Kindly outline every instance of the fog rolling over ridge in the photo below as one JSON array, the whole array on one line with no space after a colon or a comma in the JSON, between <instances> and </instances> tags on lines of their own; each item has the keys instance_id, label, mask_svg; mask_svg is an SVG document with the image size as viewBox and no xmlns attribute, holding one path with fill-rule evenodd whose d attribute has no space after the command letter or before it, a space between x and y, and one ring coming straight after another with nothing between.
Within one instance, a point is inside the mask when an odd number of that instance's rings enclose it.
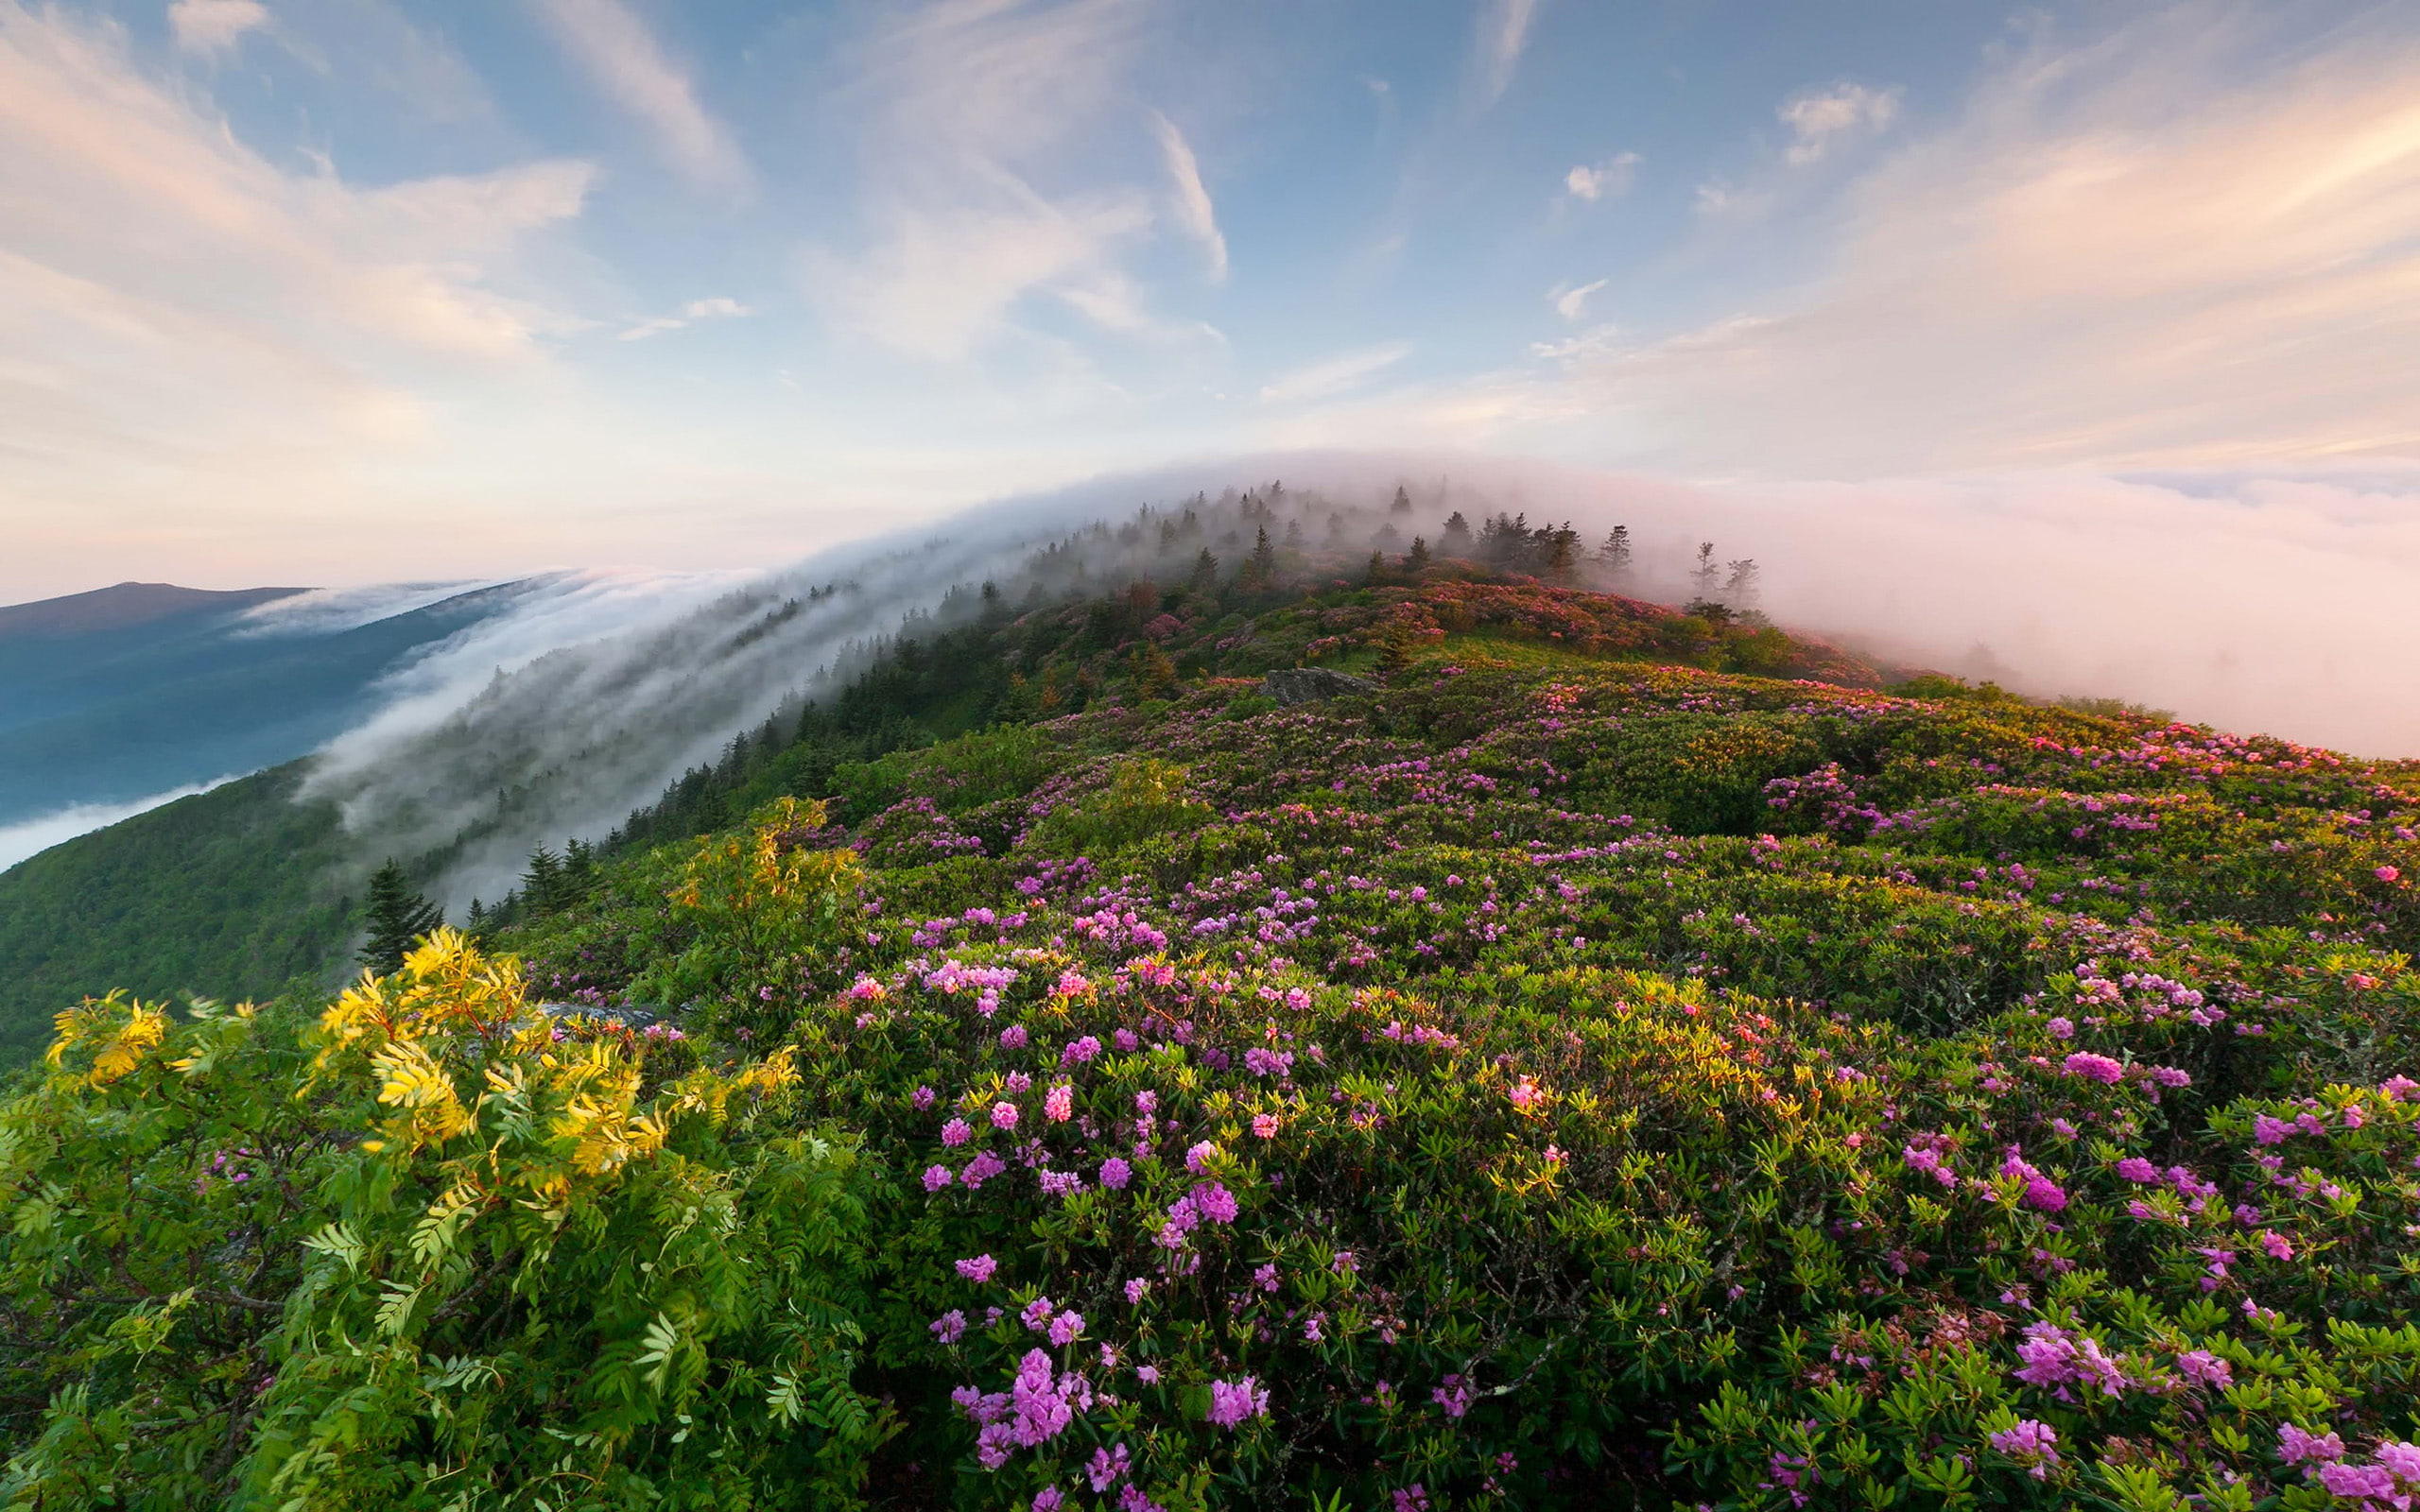
<instances>
[{"instance_id":1,"label":"fog rolling over ridge","mask_svg":"<svg viewBox=\"0 0 2420 1512\"><path fill-rule=\"evenodd\" d=\"M2054 476L1897 484L1680 485L1471 456L1292 453L1187 465L986 506L935 529L837 549L777 571L578 595L576 618L521 618L430 654L400 678L385 712L325 748L304 793L336 799L366 852L443 856L441 890L454 905L504 892L538 845L604 835L688 768L712 761L735 735L849 674L905 624L951 613L944 597L991 579L1014 607L1146 576L1181 579L1199 542L1172 552L1151 529L1130 530L1142 505L1166 519L1204 494L1209 542L1235 571L1234 490L1283 480L1279 519L1299 520L1317 543L1331 514L1350 517L1346 549L1363 554L1382 527L1431 538L1447 513L1525 512L1532 524L1571 520L1593 547L1615 524L1629 524L1638 558L1627 591L1679 602L1699 541L1760 563L1763 609L1787 627L2043 695L2114 696L2175 710L2184 717L2381 755L2420 754L2420 645L2404 605L2420 577L2420 539L2394 507L2420 492L2420 475L2238 480ZM1383 507L1399 484L1413 497L1412 516L1390 521Z\"/></svg>"},{"instance_id":2,"label":"fog rolling over ridge","mask_svg":"<svg viewBox=\"0 0 2420 1512\"><path fill-rule=\"evenodd\" d=\"M724 577L716 595L674 611L658 593L635 597L620 622L570 644L556 627L527 627L533 643L552 647L509 669L479 660L491 639L425 659L404 676L411 688L375 718L334 742L317 759L302 796L335 800L366 852L441 856L441 889L453 904L499 896L516 882L532 849L572 836L601 837L692 766L711 762L734 737L860 665L890 637L944 611L952 593L971 611L978 584L992 579L1015 592L1110 587L1161 565L1155 547L1098 532L1082 554L1034 558L1038 548L1098 515L1104 496L1089 489L978 511L939 534L855 544L749 578Z\"/></svg>"}]
</instances>

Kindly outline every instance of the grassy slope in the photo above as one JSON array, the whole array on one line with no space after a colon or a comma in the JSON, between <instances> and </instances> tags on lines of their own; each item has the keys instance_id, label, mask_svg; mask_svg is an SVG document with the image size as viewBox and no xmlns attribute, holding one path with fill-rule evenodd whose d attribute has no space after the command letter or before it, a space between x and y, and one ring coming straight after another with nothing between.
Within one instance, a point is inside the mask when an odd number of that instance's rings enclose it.
<instances>
[{"instance_id":1,"label":"grassy slope","mask_svg":"<svg viewBox=\"0 0 2420 1512\"><path fill-rule=\"evenodd\" d=\"M1131 1449L1132 1480L1162 1505L1789 1505L1807 1486L1830 1505L2181 1506L2325 1505L2275 1452L2285 1429L2338 1429L2357 1463L2420 1430L2408 1379L2420 1347L2416 1087L2420 996L2403 955L2420 942L2420 771L2131 716L2103 717L1987 696L1892 697L1832 653L1534 586L1441 584L1257 604L1204 595L1053 608L914 647L803 741L763 740L668 796L583 896L504 930L547 996L682 1004L689 1041L646 1040L657 1076L780 1040L795 1046L801 1116L864 1141L870 1290L856 1384L901 1415L872 1484L883 1505L1023 1506L1046 1486L1077 1489L1093 1450ZM1081 1340L1045 1359L1117 1394L981 1469L963 1401L1007 1391L1039 1336L985 1306L1080 1311ZM1384 673L1375 695L1280 711L1253 675L1305 661ZM775 817L752 848L670 840L786 791L831 797L837 829ZM908 707L1008 723L926 747L845 760L851 719L912 729ZM1207 1411L1240 1380L1270 1400L1222 1428ZM845 879L825 900L798 885L807 863Z\"/></svg>"}]
</instances>

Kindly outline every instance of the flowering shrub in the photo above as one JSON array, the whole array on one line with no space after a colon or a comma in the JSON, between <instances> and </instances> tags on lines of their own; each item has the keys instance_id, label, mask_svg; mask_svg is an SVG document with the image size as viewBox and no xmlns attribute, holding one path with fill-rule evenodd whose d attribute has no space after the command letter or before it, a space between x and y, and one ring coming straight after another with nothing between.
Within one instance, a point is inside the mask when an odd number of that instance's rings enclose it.
<instances>
[{"instance_id":1,"label":"flowering shrub","mask_svg":"<svg viewBox=\"0 0 2420 1512\"><path fill-rule=\"evenodd\" d=\"M12 1505L418 1505L466 1498L522 1507L601 1500L821 1507L850 1504L890 1419L855 1388L865 1233L853 1148L794 1128L782 1112L797 1080L787 1057L654 1083L642 1048L532 1010L518 971L441 931L389 978L362 980L313 1022L280 1009L205 1010L178 1024L148 1006L113 1000L62 1014L48 1075L0 1110L0 1168L12 1209L0 1252L8 1305L5 1390L20 1425L4 1482Z\"/></svg>"},{"instance_id":2,"label":"flowering shrub","mask_svg":"<svg viewBox=\"0 0 2420 1512\"><path fill-rule=\"evenodd\" d=\"M1082 711L840 769L832 815L801 803L698 847L616 862L591 908L512 935L537 979L683 1009L680 1045L612 1041L610 1053L712 1077L780 1044L797 1076L754 1116L858 1141L859 1288L823 1313L848 1388L893 1412L847 1442L898 1503L1061 1508L1547 1505L2321 1507L2412 1495L2420 1295L2420 999L2412 770L2151 719L1648 664L1681 639L1720 663L1719 626L1536 585L1448 581L1308 597L1247 619L1188 598L1148 633L1204 675L1178 697L1126 703L1108 683L1132 648L1076 637L1077 609L1039 610L1001 629L1030 687L1097 689ZM1391 649L1384 693L1280 710L1241 676L1318 642L1333 661ZM110 1017L73 1034L101 1099L112 1067L149 1064L152 1029ZM228 1191L274 1145L245 1125L188 1168ZM1803 645L1792 667L1876 681Z\"/></svg>"}]
</instances>

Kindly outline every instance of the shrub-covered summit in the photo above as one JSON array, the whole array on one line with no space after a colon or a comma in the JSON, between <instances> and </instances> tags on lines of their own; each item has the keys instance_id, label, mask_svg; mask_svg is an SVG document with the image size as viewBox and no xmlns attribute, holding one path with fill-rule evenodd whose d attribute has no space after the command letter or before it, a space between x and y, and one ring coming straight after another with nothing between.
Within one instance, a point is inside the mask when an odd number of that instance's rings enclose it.
<instances>
[{"instance_id":1,"label":"shrub-covered summit","mask_svg":"<svg viewBox=\"0 0 2420 1512\"><path fill-rule=\"evenodd\" d=\"M171 1017L121 1001L74 1010L46 1069L0 1117L10 1495L28 1505L1115 1507L1893 1506L2346 1507L2420 1495L2420 1145L2417 771L2149 718L2043 708L1936 679L1893 693L1855 660L1746 621L1432 569L1426 581L1263 598L1136 590L953 629L641 815L619 851L509 905L481 946L449 935L339 1000ZM1304 663L1360 674L1369 691L1280 708L1257 674ZM955 737L872 755L873 709Z\"/></svg>"}]
</instances>

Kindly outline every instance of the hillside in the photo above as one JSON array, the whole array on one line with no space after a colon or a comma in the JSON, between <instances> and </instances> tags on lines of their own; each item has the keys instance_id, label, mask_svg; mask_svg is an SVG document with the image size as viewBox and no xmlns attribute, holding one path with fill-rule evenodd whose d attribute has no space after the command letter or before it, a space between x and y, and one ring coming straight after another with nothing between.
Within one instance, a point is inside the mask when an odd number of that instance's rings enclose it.
<instances>
[{"instance_id":1,"label":"hillside","mask_svg":"<svg viewBox=\"0 0 2420 1512\"><path fill-rule=\"evenodd\" d=\"M383 982L182 1023L115 1002L73 1016L56 1065L0 1117L12 1211L0 1248L12 1494L75 1503L106 1483L152 1503L1077 1507L1913 1506L2310 1507L2388 1503L2420 1486L2420 1040L2419 769L2146 718L2040 707L1934 679L1883 692L1885 673L1777 630L1444 565L1414 581L1151 589L984 614L896 649L837 700L747 739L631 823L600 861L511 899L482 944L445 935Z\"/></svg>"}]
</instances>

